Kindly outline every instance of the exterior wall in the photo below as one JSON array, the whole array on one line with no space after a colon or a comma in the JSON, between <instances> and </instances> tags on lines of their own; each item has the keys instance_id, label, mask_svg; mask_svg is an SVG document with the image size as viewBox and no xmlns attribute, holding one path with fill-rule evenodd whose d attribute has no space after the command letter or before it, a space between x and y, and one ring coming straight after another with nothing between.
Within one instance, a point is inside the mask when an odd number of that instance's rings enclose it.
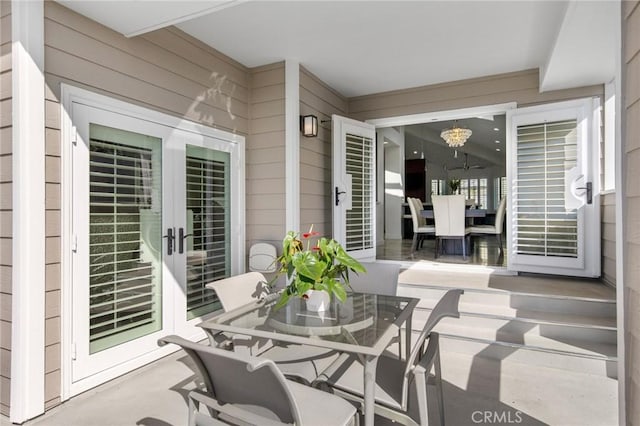
<instances>
[{"instance_id":1,"label":"exterior wall","mask_svg":"<svg viewBox=\"0 0 640 426\"><path fill-rule=\"evenodd\" d=\"M284 62L253 68L250 72L249 123L249 135L247 139L246 160L247 167L246 188L247 248L257 242L268 242L280 247L286 230L285 173L285 69Z\"/></svg>"},{"instance_id":2,"label":"exterior wall","mask_svg":"<svg viewBox=\"0 0 640 426\"><path fill-rule=\"evenodd\" d=\"M312 114L318 117L319 123L318 136L314 138L300 137L300 216L301 232L306 232L311 226L323 236L332 236L332 196L331 192L332 170L332 138L331 115L335 114L347 116L347 100L303 67L300 67L300 115ZM320 122L327 119L326 123Z\"/></svg>"},{"instance_id":3,"label":"exterior wall","mask_svg":"<svg viewBox=\"0 0 640 426\"><path fill-rule=\"evenodd\" d=\"M61 256L61 184L60 83L67 83L132 103L231 132L244 135L248 134L248 108L249 74L245 67L189 36L174 28L159 30L139 37L127 38L54 2L45 2L45 66L46 172L46 233L45 382L46 409L60 402L60 343L61 327L60 306Z\"/></svg>"},{"instance_id":4,"label":"exterior wall","mask_svg":"<svg viewBox=\"0 0 640 426\"><path fill-rule=\"evenodd\" d=\"M640 1L622 1L622 8L622 126L623 141L622 152L623 162L622 166L623 210L624 260L625 342L626 420L628 425L640 425L640 184L640 111Z\"/></svg>"},{"instance_id":5,"label":"exterior wall","mask_svg":"<svg viewBox=\"0 0 640 426\"><path fill-rule=\"evenodd\" d=\"M12 281L12 111L12 95L11 2L1 0L0 5L0 415L9 416L10 392L11 346L11 329L12 311L11 307Z\"/></svg>"},{"instance_id":6,"label":"exterior wall","mask_svg":"<svg viewBox=\"0 0 640 426\"><path fill-rule=\"evenodd\" d=\"M543 93L539 93L539 77L538 70L528 70L479 78L407 89L352 98L349 99L349 113L352 118L360 120L451 110L456 109L515 102L520 106L524 106L594 96L603 96L604 87L599 85L573 89L553 91Z\"/></svg>"},{"instance_id":7,"label":"exterior wall","mask_svg":"<svg viewBox=\"0 0 640 426\"><path fill-rule=\"evenodd\" d=\"M616 233L615 212L616 208L615 203L615 192L609 192L601 195L601 241L602 271L602 279L609 284L615 286L616 284Z\"/></svg>"}]
</instances>

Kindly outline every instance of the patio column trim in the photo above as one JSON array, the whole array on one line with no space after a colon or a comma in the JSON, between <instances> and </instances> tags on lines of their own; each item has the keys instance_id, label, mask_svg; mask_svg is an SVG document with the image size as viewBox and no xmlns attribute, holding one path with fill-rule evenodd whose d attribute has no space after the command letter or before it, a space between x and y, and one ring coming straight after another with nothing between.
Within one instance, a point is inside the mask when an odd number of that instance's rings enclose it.
<instances>
[{"instance_id":1,"label":"patio column trim","mask_svg":"<svg viewBox=\"0 0 640 426\"><path fill-rule=\"evenodd\" d=\"M285 232L291 230L296 231L300 231L300 138L299 78L300 69L298 61L286 60L285 63L285 205L286 211Z\"/></svg>"},{"instance_id":2,"label":"patio column trim","mask_svg":"<svg viewBox=\"0 0 640 426\"><path fill-rule=\"evenodd\" d=\"M13 217L12 264L12 331L10 419L13 423L21 423L44 412L45 314L45 147L44 80L44 6L42 1L12 1L12 26L13 104L12 117Z\"/></svg>"}]
</instances>

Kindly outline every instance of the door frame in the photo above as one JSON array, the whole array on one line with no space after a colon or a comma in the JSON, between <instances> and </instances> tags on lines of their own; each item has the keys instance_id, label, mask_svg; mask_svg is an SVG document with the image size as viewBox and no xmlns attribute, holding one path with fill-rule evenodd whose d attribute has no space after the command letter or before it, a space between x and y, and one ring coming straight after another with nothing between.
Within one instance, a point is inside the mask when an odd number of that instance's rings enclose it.
<instances>
[{"instance_id":1,"label":"door frame","mask_svg":"<svg viewBox=\"0 0 640 426\"><path fill-rule=\"evenodd\" d=\"M446 121L478 116L502 114L506 114L506 137L509 138L509 130L511 126L509 112L517 109L517 101L505 103L458 109L407 115L393 117L365 120L366 123L372 124L377 128L383 128L419 124L436 121ZM509 273L507 267L492 267L493 269L501 271L501 273ZM510 154L508 144L505 143L505 158L508 160ZM507 198L511 198L509 186L507 184ZM510 252L510 248L507 244L507 255L509 258ZM507 218L509 218L509 212L507 212ZM507 162L506 168L510 167ZM468 265L472 267L475 265Z\"/></svg>"},{"instance_id":2,"label":"door frame","mask_svg":"<svg viewBox=\"0 0 640 426\"><path fill-rule=\"evenodd\" d=\"M178 350L178 348L166 346L98 373L74 384L72 380L73 334L72 313L73 305L73 252L74 247L72 189L73 175L72 152L77 136L72 115L72 104L78 103L184 131L198 136L202 135L222 141L235 146L235 157L231 159L230 169L232 177L231 202L232 207L237 214L232 215L231 230L233 235L237 236L231 255L231 273L236 274L244 272L245 236L245 137L199 124L189 120L169 115L63 83L61 83L61 161L62 165L61 188L62 205L61 230L62 249L61 256L61 386L61 400L65 401L73 396ZM185 338L200 339L206 337L202 331L193 329Z\"/></svg>"}]
</instances>

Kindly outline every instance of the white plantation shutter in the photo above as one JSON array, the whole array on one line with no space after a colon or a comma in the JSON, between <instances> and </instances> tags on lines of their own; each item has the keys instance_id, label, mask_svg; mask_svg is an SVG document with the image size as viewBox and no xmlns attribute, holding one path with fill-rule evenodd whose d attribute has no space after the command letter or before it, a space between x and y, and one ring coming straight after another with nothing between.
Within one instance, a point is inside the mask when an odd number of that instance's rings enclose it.
<instances>
[{"instance_id":1,"label":"white plantation shutter","mask_svg":"<svg viewBox=\"0 0 640 426\"><path fill-rule=\"evenodd\" d=\"M162 245L161 222L161 139L92 124L90 129L89 156L90 219L89 230L89 279L90 353L94 353L161 329L161 249Z\"/></svg>"},{"instance_id":2,"label":"white plantation shutter","mask_svg":"<svg viewBox=\"0 0 640 426\"><path fill-rule=\"evenodd\" d=\"M220 308L217 297L212 290L205 288L207 283L231 276L230 259L230 223L229 154L204 148L187 145L186 173L187 233L191 235L187 240L187 319L204 315Z\"/></svg>"},{"instance_id":3,"label":"white plantation shutter","mask_svg":"<svg viewBox=\"0 0 640 426\"><path fill-rule=\"evenodd\" d=\"M346 211L346 238L345 247L346 251L371 249L375 245L373 230L373 202L375 196L373 190L373 156L374 144L371 138L350 134L346 135L346 173L351 176L351 208Z\"/></svg>"},{"instance_id":4,"label":"white plantation shutter","mask_svg":"<svg viewBox=\"0 0 640 426\"><path fill-rule=\"evenodd\" d=\"M566 120L554 122L517 126L517 172L514 196L515 215L515 250L519 254L559 257L578 257L578 210L565 208L565 182L566 174L577 165L577 120Z\"/></svg>"}]
</instances>

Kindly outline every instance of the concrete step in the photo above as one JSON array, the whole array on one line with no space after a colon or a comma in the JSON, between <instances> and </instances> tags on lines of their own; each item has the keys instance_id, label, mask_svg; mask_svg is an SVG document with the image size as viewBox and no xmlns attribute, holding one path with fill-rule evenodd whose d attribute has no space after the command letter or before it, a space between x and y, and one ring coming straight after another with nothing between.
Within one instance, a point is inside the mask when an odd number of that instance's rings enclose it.
<instances>
[{"instance_id":1,"label":"concrete step","mask_svg":"<svg viewBox=\"0 0 640 426\"><path fill-rule=\"evenodd\" d=\"M545 319L545 313L556 314L555 318L561 321L564 316L571 322L600 325L616 326L616 302L612 299L608 299L512 292L502 290L470 289L466 288L460 300L460 307L462 311L524 318ZM432 307L449 288L437 286L410 284L403 283L398 285L398 295L421 298L420 306L428 308Z\"/></svg>"}]
</instances>

